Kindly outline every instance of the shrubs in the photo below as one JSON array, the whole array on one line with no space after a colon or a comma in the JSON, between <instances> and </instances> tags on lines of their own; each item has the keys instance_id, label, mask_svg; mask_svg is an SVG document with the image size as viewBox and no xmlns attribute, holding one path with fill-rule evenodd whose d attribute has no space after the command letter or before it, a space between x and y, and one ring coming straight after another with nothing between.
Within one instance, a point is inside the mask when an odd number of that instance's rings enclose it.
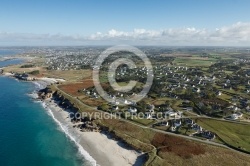
<instances>
[{"instance_id":1,"label":"shrubs","mask_svg":"<svg viewBox=\"0 0 250 166\"><path fill-rule=\"evenodd\" d=\"M204 146L198 143L190 141L187 140L182 138L168 135L160 133L156 133L154 136L154 137L151 142L156 148L159 148L159 154L164 154L162 153L170 152L183 158L189 158L194 155L197 155L204 154L206 151ZM162 158L164 155L163 156L160 155Z\"/></svg>"},{"instance_id":2,"label":"shrubs","mask_svg":"<svg viewBox=\"0 0 250 166\"><path fill-rule=\"evenodd\" d=\"M39 70L35 70L31 72L28 73L32 75L36 75L40 74L40 71Z\"/></svg>"}]
</instances>

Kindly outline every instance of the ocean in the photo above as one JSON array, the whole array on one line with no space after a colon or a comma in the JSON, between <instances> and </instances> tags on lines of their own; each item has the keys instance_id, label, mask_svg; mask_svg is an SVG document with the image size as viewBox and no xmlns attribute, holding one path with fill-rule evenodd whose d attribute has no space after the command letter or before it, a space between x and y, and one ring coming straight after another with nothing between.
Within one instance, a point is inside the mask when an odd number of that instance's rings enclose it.
<instances>
[{"instance_id":1,"label":"ocean","mask_svg":"<svg viewBox=\"0 0 250 166\"><path fill-rule=\"evenodd\" d=\"M47 110L43 107L41 102L34 101L28 94L32 92L37 88L36 85L30 82L21 82L11 78L0 76L0 83L1 87L0 94L0 157L0 165L7 166L70 166L89 165L89 163L80 152L79 147L68 137L54 120ZM4 65L1 63L7 63L5 62L0 62L0 66Z\"/></svg>"},{"instance_id":2,"label":"ocean","mask_svg":"<svg viewBox=\"0 0 250 166\"><path fill-rule=\"evenodd\" d=\"M0 49L0 57L3 57L17 54L23 52L19 50L14 50L4 49Z\"/></svg>"},{"instance_id":3,"label":"ocean","mask_svg":"<svg viewBox=\"0 0 250 166\"><path fill-rule=\"evenodd\" d=\"M2 57L6 57L17 54L17 53L21 53L19 52L21 51L13 50L0 49L0 58ZM12 60L0 61L0 68L3 67L14 64L18 64L22 62L22 60L20 59L10 59Z\"/></svg>"},{"instance_id":4,"label":"ocean","mask_svg":"<svg viewBox=\"0 0 250 166\"><path fill-rule=\"evenodd\" d=\"M0 68L3 67L15 64L19 64L24 60L18 59L10 59L12 60L0 61Z\"/></svg>"}]
</instances>

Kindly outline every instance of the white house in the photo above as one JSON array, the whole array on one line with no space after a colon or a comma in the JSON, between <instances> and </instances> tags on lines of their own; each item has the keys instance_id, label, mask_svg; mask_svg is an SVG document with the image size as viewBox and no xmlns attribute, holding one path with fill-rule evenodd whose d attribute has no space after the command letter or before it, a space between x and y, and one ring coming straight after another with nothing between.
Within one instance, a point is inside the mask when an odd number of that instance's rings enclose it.
<instances>
[{"instance_id":1,"label":"white house","mask_svg":"<svg viewBox=\"0 0 250 166\"><path fill-rule=\"evenodd\" d=\"M128 112L133 113L137 113L137 109L135 108L131 108L131 106L128 110Z\"/></svg>"},{"instance_id":2,"label":"white house","mask_svg":"<svg viewBox=\"0 0 250 166\"><path fill-rule=\"evenodd\" d=\"M151 119L152 118L152 114L149 112L145 112L145 118L147 119Z\"/></svg>"},{"instance_id":3,"label":"white house","mask_svg":"<svg viewBox=\"0 0 250 166\"><path fill-rule=\"evenodd\" d=\"M176 116L177 116L177 113L172 111L166 111L165 114L166 115L171 117Z\"/></svg>"},{"instance_id":4,"label":"white house","mask_svg":"<svg viewBox=\"0 0 250 166\"><path fill-rule=\"evenodd\" d=\"M118 110L120 108L117 106L113 106L112 109L114 110Z\"/></svg>"},{"instance_id":5,"label":"white house","mask_svg":"<svg viewBox=\"0 0 250 166\"><path fill-rule=\"evenodd\" d=\"M217 91L217 93L215 93L219 96L223 94L222 93L221 91Z\"/></svg>"},{"instance_id":6,"label":"white house","mask_svg":"<svg viewBox=\"0 0 250 166\"><path fill-rule=\"evenodd\" d=\"M230 117L230 119L235 120L239 119L239 118L238 114L232 114Z\"/></svg>"}]
</instances>

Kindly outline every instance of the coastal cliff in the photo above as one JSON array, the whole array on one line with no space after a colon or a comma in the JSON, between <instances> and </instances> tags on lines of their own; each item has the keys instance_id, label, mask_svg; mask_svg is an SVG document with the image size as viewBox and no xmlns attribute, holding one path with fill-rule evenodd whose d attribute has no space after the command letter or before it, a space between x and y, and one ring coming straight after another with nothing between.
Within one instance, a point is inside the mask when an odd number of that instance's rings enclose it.
<instances>
[{"instance_id":1,"label":"coastal cliff","mask_svg":"<svg viewBox=\"0 0 250 166\"><path fill-rule=\"evenodd\" d=\"M72 115L72 117L68 117L71 119L71 123L75 125L72 126L78 128L83 132L98 132L102 131L102 127L101 127L95 123L95 119L92 119L88 117L76 118L76 116L73 116L77 113L79 113L79 108L77 107L73 104L66 98L62 95L60 94L56 91L53 92L49 87L47 87L38 91L38 98L42 100L51 99L53 99L58 105L63 110L69 113L69 116Z\"/></svg>"}]
</instances>

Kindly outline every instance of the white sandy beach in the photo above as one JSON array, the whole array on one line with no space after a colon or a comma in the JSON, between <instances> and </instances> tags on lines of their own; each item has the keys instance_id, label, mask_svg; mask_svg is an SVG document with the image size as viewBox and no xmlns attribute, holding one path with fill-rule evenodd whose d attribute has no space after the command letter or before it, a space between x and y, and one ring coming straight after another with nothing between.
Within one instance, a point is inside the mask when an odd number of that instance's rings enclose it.
<instances>
[{"instance_id":1,"label":"white sandy beach","mask_svg":"<svg viewBox=\"0 0 250 166\"><path fill-rule=\"evenodd\" d=\"M110 136L108 135L97 132L82 132L77 128L73 128L73 125L68 117L68 113L60 108L53 100L48 99L44 102L46 103L46 107L53 113L54 118L58 120L63 126L67 126L67 131L70 135L74 135L73 136L79 145L83 147L83 149L89 153L89 160L93 160L93 159L98 163L96 164L92 162L93 165L110 166L118 166L116 165L125 166L131 166L133 165L138 166L143 164L143 157L137 158L142 154L136 151L131 149L122 143L123 142L113 140L112 138L107 138Z\"/></svg>"},{"instance_id":2,"label":"white sandy beach","mask_svg":"<svg viewBox=\"0 0 250 166\"><path fill-rule=\"evenodd\" d=\"M41 77L43 78L37 78L37 80L47 82L47 83L52 84L59 82L65 82L65 80L63 79L51 78L45 77Z\"/></svg>"},{"instance_id":3,"label":"white sandy beach","mask_svg":"<svg viewBox=\"0 0 250 166\"><path fill-rule=\"evenodd\" d=\"M51 78L45 77L41 77L43 78L36 78L36 81L32 81L36 84L37 84L39 89L41 89L45 88L49 85L54 84L58 82L62 82L66 81L62 79Z\"/></svg>"}]
</instances>

